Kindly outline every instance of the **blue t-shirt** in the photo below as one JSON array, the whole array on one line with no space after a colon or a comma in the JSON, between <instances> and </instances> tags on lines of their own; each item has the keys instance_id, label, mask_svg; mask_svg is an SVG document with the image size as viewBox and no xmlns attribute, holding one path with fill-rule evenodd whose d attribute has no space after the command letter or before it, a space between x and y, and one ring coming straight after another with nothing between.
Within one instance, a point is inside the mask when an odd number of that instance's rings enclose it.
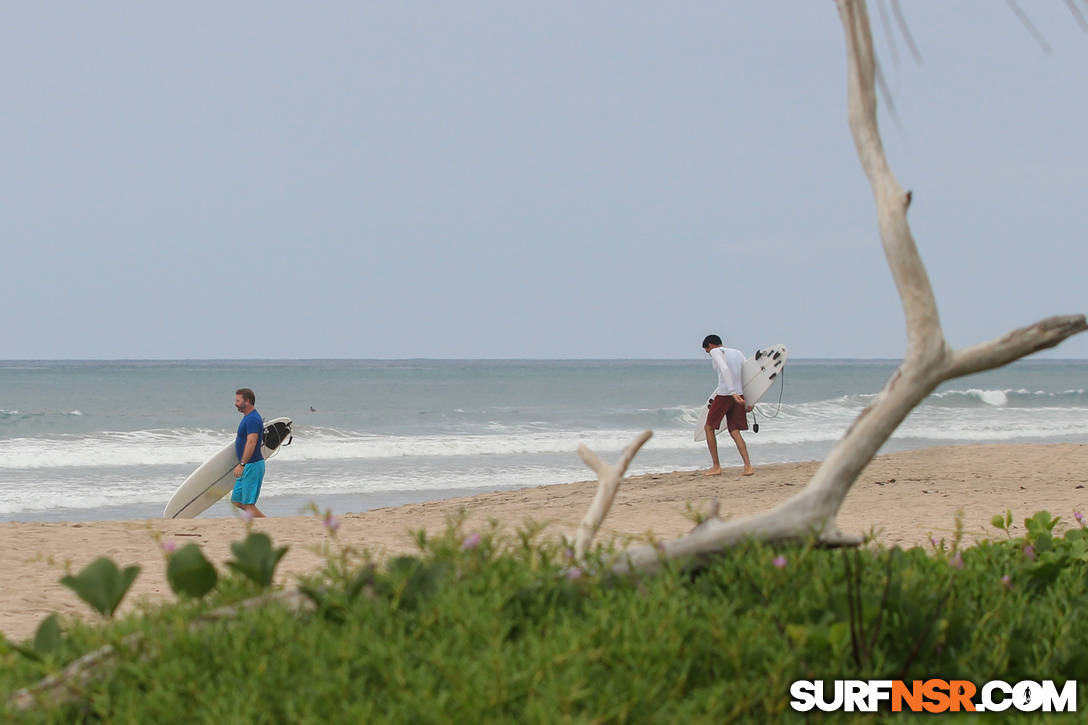
<instances>
[{"instance_id":1,"label":"blue t-shirt","mask_svg":"<svg viewBox=\"0 0 1088 725\"><path fill-rule=\"evenodd\" d=\"M244 416L238 427L235 445L236 453L240 461L243 454L248 435L255 433L259 434L256 449L250 459L247 463L262 460L263 456L261 451L261 447L263 443L263 419L255 408L254 410Z\"/></svg>"}]
</instances>

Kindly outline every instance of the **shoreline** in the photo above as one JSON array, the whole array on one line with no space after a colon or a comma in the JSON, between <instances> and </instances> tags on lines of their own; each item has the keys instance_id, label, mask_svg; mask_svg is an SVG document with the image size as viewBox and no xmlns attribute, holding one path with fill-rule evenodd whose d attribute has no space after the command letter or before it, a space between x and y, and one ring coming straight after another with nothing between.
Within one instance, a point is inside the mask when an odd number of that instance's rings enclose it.
<instances>
[{"instance_id":1,"label":"shoreline","mask_svg":"<svg viewBox=\"0 0 1088 725\"><path fill-rule=\"evenodd\" d=\"M923 448L878 455L859 476L839 512L838 524L846 533L873 533L877 544L889 547L928 546L929 537L951 539L957 510L963 510L964 543L1004 535L989 525L992 516L1012 510L1015 536L1023 531L1023 519L1044 508L1063 520L1059 527L1071 524L1073 510L1088 512L1088 443L995 444ZM51 612L90 618L98 616L58 581L68 565L74 573L98 556L109 556L121 566L139 564L142 569L120 612L132 611L139 600L162 601L174 598L166 581L164 557L154 537L177 544L198 543L218 569L230 556L229 544L245 535L244 523L232 517L181 520L0 522L0 549L5 555L0 571L0 632L17 641L32 635L39 622ZM820 464L816 462L758 465L755 477L741 477L739 467L727 468L721 476L705 477L695 470L626 477L597 539L652 536L672 539L693 527L686 508L706 511L712 498L721 500L721 517L740 517L769 509L801 490ZM443 531L448 518L464 510L466 532L486 529L493 518L508 532L529 519L546 524L543 536L573 536L596 491L597 481L583 481L469 495L342 514L339 541L381 555L413 552L412 530ZM277 582L290 582L292 575L312 571L322 562L315 550L328 538L321 521L315 516L287 516L254 521L253 529L270 534L276 546L291 546L280 565Z\"/></svg>"}]
</instances>

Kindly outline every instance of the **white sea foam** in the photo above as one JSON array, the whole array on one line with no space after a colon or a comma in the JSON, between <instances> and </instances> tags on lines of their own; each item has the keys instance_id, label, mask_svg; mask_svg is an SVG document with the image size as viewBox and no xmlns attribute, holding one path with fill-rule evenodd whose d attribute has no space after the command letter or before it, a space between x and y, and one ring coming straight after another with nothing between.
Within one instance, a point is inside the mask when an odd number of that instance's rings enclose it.
<instances>
[{"instance_id":1,"label":"white sea foam","mask_svg":"<svg viewBox=\"0 0 1088 725\"><path fill-rule=\"evenodd\" d=\"M986 403L969 407L926 405L917 407L896 430L891 438L941 442L959 441L970 442L1060 439L1081 436L1088 438L1088 407L1054 406L1019 407ZM837 441L865 407L858 401L837 399L783 407L777 417L759 416L761 432L748 438L757 445L769 443L792 445Z\"/></svg>"},{"instance_id":2,"label":"white sea foam","mask_svg":"<svg viewBox=\"0 0 1088 725\"><path fill-rule=\"evenodd\" d=\"M332 428L296 429L293 443L278 454L282 460L325 461L374 460L419 457L429 458L564 453L573 452L581 442L603 451L622 450L637 432L624 430L546 431L520 426L513 428L507 426L502 434L386 435L341 431ZM233 440L231 435L215 431L150 431L101 433L84 436L65 436L0 440L0 470L83 468L200 464Z\"/></svg>"},{"instance_id":3,"label":"white sea foam","mask_svg":"<svg viewBox=\"0 0 1088 725\"><path fill-rule=\"evenodd\" d=\"M1007 406L1009 402L1009 393L1030 394L1028 390L1011 391L1013 390L986 390L973 388L966 390L951 390L933 394L932 397L940 400L944 400L952 398L972 398L988 405L999 407Z\"/></svg>"},{"instance_id":4,"label":"white sea foam","mask_svg":"<svg viewBox=\"0 0 1088 725\"><path fill-rule=\"evenodd\" d=\"M472 433L383 434L307 426L296 426L294 444L283 449L278 458L287 461L375 461L405 459L463 459L473 457L571 454L582 442L597 451L621 451L649 422L636 428L564 429L542 423L503 424L494 422ZM199 429L99 433L0 440L0 470L11 470L198 465L234 439L230 431ZM971 390L941 393L971 395L987 404L964 407L925 404L914 410L894 434L895 438L974 441L1088 437L1088 407L1041 405L1023 408L1008 404L1004 391ZM757 408L761 432L750 437L760 445L772 443L788 445L837 441L873 397L857 395L807 403ZM647 449L684 449L694 445L691 435L702 413L701 407L676 408L658 428ZM1001 393L1007 402L1003 405L995 393Z\"/></svg>"},{"instance_id":5,"label":"white sea foam","mask_svg":"<svg viewBox=\"0 0 1088 725\"><path fill-rule=\"evenodd\" d=\"M203 430L187 431L151 430L131 432L103 432L83 436L75 435L0 440L0 469L26 469L80 467L138 466L198 463L213 455L231 439L221 432Z\"/></svg>"},{"instance_id":6,"label":"white sea foam","mask_svg":"<svg viewBox=\"0 0 1088 725\"><path fill-rule=\"evenodd\" d=\"M30 511L39 511L55 508L82 509L93 509L113 505L121 505L127 502L119 498L102 495L92 495L75 491L52 496L46 502L41 495L13 495L7 494L0 501L0 515L9 515L18 514Z\"/></svg>"},{"instance_id":7,"label":"white sea foam","mask_svg":"<svg viewBox=\"0 0 1088 725\"><path fill-rule=\"evenodd\" d=\"M545 430L528 426L504 426L501 434L460 434L397 436L355 433L324 429L296 433L297 444L286 449L279 455L285 460L374 460L417 457L444 458L572 453L580 443L601 451L620 451L628 444L638 431L622 430ZM690 432L662 431L657 440L673 438L677 436L690 437Z\"/></svg>"},{"instance_id":8,"label":"white sea foam","mask_svg":"<svg viewBox=\"0 0 1088 725\"><path fill-rule=\"evenodd\" d=\"M1031 405L1045 399L1049 402L1059 402L1065 398L1071 406L1076 406L1078 399L1085 395L1085 389L1068 389L1058 392L1054 392L1042 390L1029 390L1025 388L989 389L971 388L963 390L951 390L933 393L930 397L936 400L948 403L954 403L958 400L969 402L973 400L995 407L1004 407L1019 401L1024 402Z\"/></svg>"}]
</instances>

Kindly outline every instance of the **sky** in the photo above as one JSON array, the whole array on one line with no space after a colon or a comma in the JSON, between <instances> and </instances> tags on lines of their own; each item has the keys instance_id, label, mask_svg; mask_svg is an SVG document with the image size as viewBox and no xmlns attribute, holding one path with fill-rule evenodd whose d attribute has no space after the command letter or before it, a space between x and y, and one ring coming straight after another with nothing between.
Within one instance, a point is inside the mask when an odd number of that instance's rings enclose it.
<instances>
[{"instance_id":1,"label":"sky","mask_svg":"<svg viewBox=\"0 0 1088 725\"><path fill-rule=\"evenodd\" d=\"M382 358L700 358L702 336L714 332L742 351L784 342L794 358L898 358L905 350L903 315L878 237L874 204L846 125L845 44L832 0L771 3L729 1L369 2L104 2L16 3L5 8L0 26L0 246L0 359ZM949 344L968 346L1051 315L1088 312L1088 143L1088 36L1062 0L1021 4L1051 50L1047 53L1006 4L978 1L901 3L922 62L914 61L897 29L887 34L878 4L869 4L874 36L895 109L881 107L881 127L892 170L914 197L909 219L934 287ZM1088 333L1040 356L1088 359Z\"/></svg>"}]
</instances>

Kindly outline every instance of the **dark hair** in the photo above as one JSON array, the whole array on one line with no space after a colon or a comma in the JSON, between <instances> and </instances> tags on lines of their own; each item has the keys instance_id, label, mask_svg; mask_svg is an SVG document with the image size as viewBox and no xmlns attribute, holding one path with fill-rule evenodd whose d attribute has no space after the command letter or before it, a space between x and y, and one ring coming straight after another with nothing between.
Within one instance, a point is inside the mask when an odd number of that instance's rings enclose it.
<instances>
[{"instance_id":1,"label":"dark hair","mask_svg":"<svg viewBox=\"0 0 1088 725\"><path fill-rule=\"evenodd\" d=\"M702 346L704 349L712 344L717 345L722 345L722 339L718 335L712 334L705 337L703 341Z\"/></svg>"},{"instance_id":2,"label":"dark hair","mask_svg":"<svg viewBox=\"0 0 1088 725\"><path fill-rule=\"evenodd\" d=\"M255 394L252 389L246 388L241 388L236 391L236 395L241 395L244 399L248 401L252 404L255 404Z\"/></svg>"}]
</instances>

